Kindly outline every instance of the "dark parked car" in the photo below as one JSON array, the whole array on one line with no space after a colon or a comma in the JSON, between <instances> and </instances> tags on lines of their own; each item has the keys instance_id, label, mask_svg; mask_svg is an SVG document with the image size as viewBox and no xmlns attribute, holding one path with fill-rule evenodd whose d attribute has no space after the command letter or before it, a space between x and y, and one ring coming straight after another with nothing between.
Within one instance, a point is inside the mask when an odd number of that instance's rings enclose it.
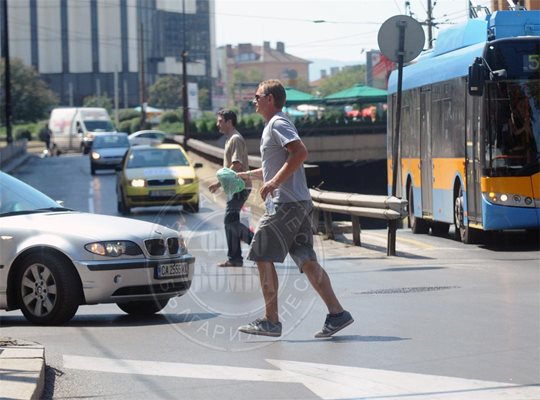
<instances>
[{"instance_id":1,"label":"dark parked car","mask_svg":"<svg viewBox=\"0 0 540 400\"><path fill-rule=\"evenodd\" d=\"M89 154L90 160L90 166L91 174L95 175L97 169L117 169L120 167L123 157L129 148L130 144L126 133L97 133L94 137L92 146Z\"/></svg>"}]
</instances>

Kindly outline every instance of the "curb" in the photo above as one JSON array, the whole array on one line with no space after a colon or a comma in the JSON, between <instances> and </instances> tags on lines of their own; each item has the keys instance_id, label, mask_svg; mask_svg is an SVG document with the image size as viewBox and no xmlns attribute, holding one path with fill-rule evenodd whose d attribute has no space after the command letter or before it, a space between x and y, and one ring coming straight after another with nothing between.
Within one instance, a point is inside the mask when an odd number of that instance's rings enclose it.
<instances>
[{"instance_id":1,"label":"curb","mask_svg":"<svg viewBox=\"0 0 540 400\"><path fill-rule=\"evenodd\" d=\"M45 347L38 343L22 340L18 340L7 338L0 338L0 399L40 399L43 392L45 377Z\"/></svg>"}]
</instances>

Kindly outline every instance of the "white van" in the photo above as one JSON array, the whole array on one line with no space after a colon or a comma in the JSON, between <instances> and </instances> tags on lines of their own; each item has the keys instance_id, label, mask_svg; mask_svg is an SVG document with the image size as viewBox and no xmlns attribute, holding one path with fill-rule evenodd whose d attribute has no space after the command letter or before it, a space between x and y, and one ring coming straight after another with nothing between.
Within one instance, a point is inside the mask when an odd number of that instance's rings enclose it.
<instances>
[{"instance_id":1,"label":"white van","mask_svg":"<svg viewBox=\"0 0 540 400\"><path fill-rule=\"evenodd\" d=\"M112 122L108 113L105 108L91 107L84 107L80 108L70 107L61 107L52 110L49 120L49 128L51 131L51 147L53 154L59 154L65 151L80 151L86 154L89 152L95 132L116 132Z\"/></svg>"}]
</instances>

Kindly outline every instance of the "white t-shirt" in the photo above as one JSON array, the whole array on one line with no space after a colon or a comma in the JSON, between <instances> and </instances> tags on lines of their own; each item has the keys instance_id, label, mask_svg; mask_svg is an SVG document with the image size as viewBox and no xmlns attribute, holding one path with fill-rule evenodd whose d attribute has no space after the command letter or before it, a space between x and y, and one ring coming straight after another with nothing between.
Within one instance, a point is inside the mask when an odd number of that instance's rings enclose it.
<instances>
[{"instance_id":1,"label":"white t-shirt","mask_svg":"<svg viewBox=\"0 0 540 400\"><path fill-rule=\"evenodd\" d=\"M284 164L288 157L287 144L294 141L301 140L295 127L291 121L281 112L277 112L271 119L264 128L261 139L260 149L262 160L263 180L267 182L272 179ZM273 201L277 203L282 203L304 201L311 201L311 197L308 189L303 164L291 176L278 187L274 193Z\"/></svg>"}]
</instances>

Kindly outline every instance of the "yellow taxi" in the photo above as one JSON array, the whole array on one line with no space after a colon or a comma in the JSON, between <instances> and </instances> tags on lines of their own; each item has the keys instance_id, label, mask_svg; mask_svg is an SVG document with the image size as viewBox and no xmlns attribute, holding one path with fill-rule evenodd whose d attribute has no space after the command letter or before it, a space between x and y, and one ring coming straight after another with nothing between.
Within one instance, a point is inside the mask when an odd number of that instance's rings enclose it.
<instances>
[{"instance_id":1,"label":"yellow taxi","mask_svg":"<svg viewBox=\"0 0 540 400\"><path fill-rule=\"evenodd\" d=\"M183 148L176 144L158 144L156 145L143 145L131 147L125 155L122 161L121 168L118 173L116 187L118 211L121 215L129 214L133 207L164 206L183 205L184 210L195 213L199 211L199 183L194 169L203 166L199 163L192 164Z\"/></svg>"}]
</instances>

